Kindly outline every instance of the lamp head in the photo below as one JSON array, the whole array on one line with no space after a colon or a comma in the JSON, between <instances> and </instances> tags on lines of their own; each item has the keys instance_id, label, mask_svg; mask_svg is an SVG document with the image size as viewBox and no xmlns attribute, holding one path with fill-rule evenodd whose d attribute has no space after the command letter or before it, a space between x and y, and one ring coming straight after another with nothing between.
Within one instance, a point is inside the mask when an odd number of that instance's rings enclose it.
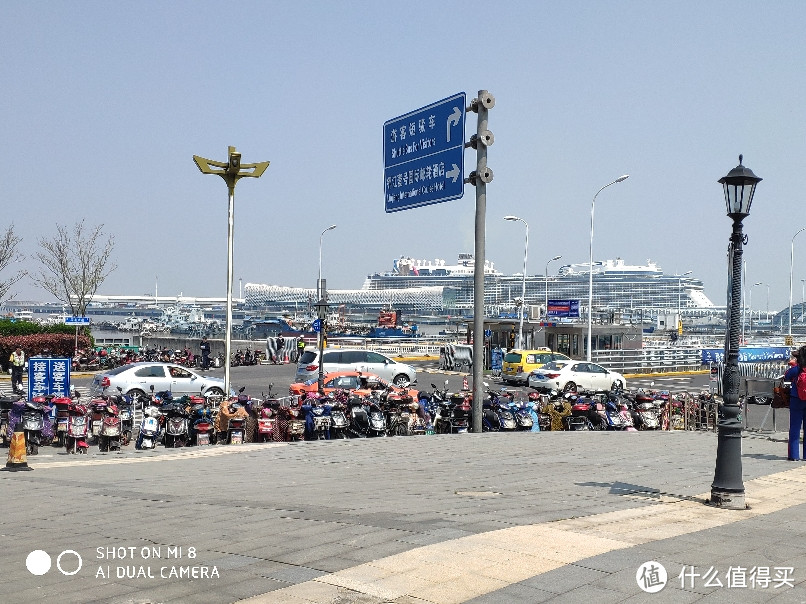
<instances>
[{"instance_id":1,"label":"lamp head","mask_svg":"<svg viewBox=\"0 0 806 604\"><path fill-rule=\"evenodd\" d=\"M511 215L508 215L504 217L504 220L511 221L516 221L521 220L519 217Z\"/></svg>"},{"instance_id":2,"label":"lamp head","mask_svg":"<svg viewBox=\"0 0 806 604\"><path fill-rule=\"evenodd\" d=\"M625 174L616 179L615 183L616 182L622 182L628 178L629 178L629 174Z\"/></svg>"},{"instance_id":3,"label":"lamp head","mask_svg":"<svg viewBox=\"0 0 806 604\"><path fill-rule=\"evenodd\" d=\"M739 154L739 165L733 169L725 176L717 181L722 184L726 203L727 215L734 218L742 219L749 214L750 209L756 185L763 179L758 177L748 168L742 165L743 156Z\"/></svg>"}]
</instances>

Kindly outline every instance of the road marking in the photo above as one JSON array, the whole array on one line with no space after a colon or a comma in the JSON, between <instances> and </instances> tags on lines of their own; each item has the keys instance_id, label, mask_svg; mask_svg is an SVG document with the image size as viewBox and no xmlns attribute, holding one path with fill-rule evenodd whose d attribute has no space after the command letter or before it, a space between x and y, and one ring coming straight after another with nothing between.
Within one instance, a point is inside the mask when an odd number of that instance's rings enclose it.
<instances>
[{"instance_id":1,"label":"road marking","mask_svg":"<svg viewBox=\"0 0 806 604\"><path fill-rule=\"evenodd\" d=\"M806 469L797 468L748 481L746 485L746 499L751 509L738 511L711 507L702 504L708 495L669 502L553 522L513 527L464 537L410 550L241 601L251 604L305 604L341 601L346 590L388 602L396 600L438 604L458 604L589 557L729 524L779 511L806 502Z\"/></svg>"}]
</instances>

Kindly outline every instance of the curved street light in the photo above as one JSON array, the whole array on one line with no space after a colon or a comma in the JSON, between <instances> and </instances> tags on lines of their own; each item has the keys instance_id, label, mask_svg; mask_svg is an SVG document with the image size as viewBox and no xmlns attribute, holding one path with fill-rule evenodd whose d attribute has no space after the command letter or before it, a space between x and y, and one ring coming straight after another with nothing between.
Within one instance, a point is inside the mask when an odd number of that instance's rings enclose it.
<instances>
[{"instance_id":1,"label":"curved street light","mask_svg":"<svg viewBox=\"0 0 806 604\"><path fill-rule=\"evenodd\" d=\"M594 213L596 197L606 188L618 183L622 182L630 176L626 174L600 188L594 196L591 205L591 213L589 257L589 285L588 308L588 323L587 346L587 355L586 359L589 363L592 358L592 313L593 291L593 283L592 273L593 255L592 251L594 232Z\"/></svg>"},{"instance_id":2,"label":"curved street light","mask_svg":"<svg viewBox=\"0 0 806 604\"><path fill-rule=\"evenodd\" d=\"M794 251L794 242L797 235L806 230L806 227L803 227L794 234L791 241L790 258L789 287L789 312L788 335L791 342L792 330L792 319L793 275Z\"/></svg>"},{"instance_id":3,"label":"curved street light","mask_svg":"<svg viewBox=\"0 0 806 604\"><path fill-rule=\"evenodd\" d=\"M334 224L322 230L320 235L319 242L319 268L317 285L318 297L321 301L324 295L323 288L321 287L322 273L322 242L324 234L328 231L335 229L338 225Z\"/></svg>"},{"instance_id":4,"label":"curved street light","mask_svg":"<svg viewBox=\"0 0 806 604\"><path fill-rule=\"evenodd\" d=\"M519 318L519 325L518 348L522 350L523 348L523 327L525 300L526 278L526 272L528 252L528 223L523 219L516 216L509 215L504 217L504 220L511 221L519 221L524 223L525 227L525 239L522 284L522 291Z\"/></svg>"}]
</instances>

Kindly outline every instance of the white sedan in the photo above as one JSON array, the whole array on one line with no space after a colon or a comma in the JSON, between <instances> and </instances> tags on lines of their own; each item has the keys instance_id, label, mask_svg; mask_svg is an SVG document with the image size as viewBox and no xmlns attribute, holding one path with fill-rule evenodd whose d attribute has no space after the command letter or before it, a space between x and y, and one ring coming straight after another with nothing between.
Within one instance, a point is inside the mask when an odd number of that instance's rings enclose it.
<instances>
[{"instance_id":1,"label":"white sedan","mask_svg":"<svg viewBox=\"0 0 806 604\"><path fill-rule=\"evenodd\" d=\"M580 389L603 392L608 391L614 388L622 389L626 387L626 381L622 374L607 369L599 365L582 361L553 361L536 370L532 371L528 379L529 387L539 390L550 390L567 391Z\"/></svg>"}]
</instances>

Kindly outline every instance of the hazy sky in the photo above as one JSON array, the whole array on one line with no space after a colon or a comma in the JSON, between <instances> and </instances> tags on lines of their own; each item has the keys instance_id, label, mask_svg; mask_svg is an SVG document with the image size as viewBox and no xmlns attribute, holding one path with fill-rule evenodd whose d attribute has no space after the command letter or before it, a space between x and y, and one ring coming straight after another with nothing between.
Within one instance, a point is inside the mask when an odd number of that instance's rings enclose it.
<instances>
[{"instance_id":1,"label":"hazy sky","mask_svg":"<svg viewBox=\"0 0 806 604\"><path fill-rule=\"evenodd\" d=\"M487 190L487 258L508 274L522 271L524 225L503 221L503 215L516 214L530 223L529 274L543 274L547 259L562 254L562 263L588 262L591 199L599 188L626 172L631 178L604 191L596 200L594 259L621 258L632 265L654 260L668 273L694 272L715 304L725 304L727 242L731 228L718 180L738 163L738 153L762 180L745 224L747 281L769 283L771 310L788 306L790 242L805 222L803 165L806 158L805 46L806 2L477 2L429 2L77 2L3 3L0 24L0 169L4 214L23 238L24 268L36 274L37 241L84 217L115 235L117 269L100 288L102 294L153 294L157 278L160 295L224 296L226 291L227 189L220 177L201 175L191 155L225 161L228 145L237 146L245 162L272 161L263 178L241 180L235 194L235 293L238 281L316 287L320 231L334 223L339 227L323 236L323 275L332 289L359 289L368 273L390 268L399 255L454 261L459 252L473 251L475 192L468 184L461 200L390 214L384 212L382 128L384 121L464 90L470 99L485 88L497 98L488 123L496 138L487 160L496 177ZM806 234L795 239L794 300L799 303L806 272ZM12 290L20 299L51 299L28 278ZM753 308L766 309L766 287L754 287ZM465 153L466 173L473 168L475 152ZM468 114L467 135L475 131L475 114Z\"/></svg>"}]
</instances>

